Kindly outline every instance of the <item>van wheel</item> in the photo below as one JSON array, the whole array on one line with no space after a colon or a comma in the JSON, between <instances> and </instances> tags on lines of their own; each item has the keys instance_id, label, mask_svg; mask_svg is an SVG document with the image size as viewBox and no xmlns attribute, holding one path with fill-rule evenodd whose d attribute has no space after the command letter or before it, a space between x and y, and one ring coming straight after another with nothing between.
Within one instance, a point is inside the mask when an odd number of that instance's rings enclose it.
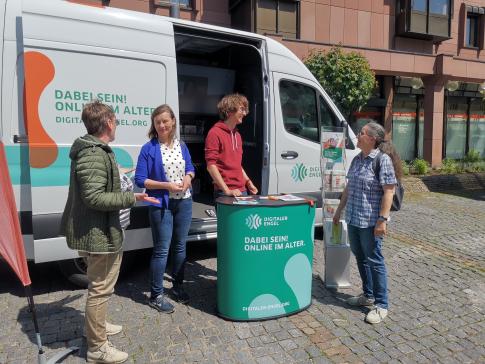
<instances>
[{"instance_id":1,"label":"van wheel","mask_svg":"<svg viewBox=\"0 0 485 364\"><path fill-rule=\"evenodd\" d=\"M86 258L80 256L80 258L64 260L58 262L59 267L61 272L65 278L75 285L84 288L88 288L87 267L87 263Z\"/></svg>"}]
</instances>

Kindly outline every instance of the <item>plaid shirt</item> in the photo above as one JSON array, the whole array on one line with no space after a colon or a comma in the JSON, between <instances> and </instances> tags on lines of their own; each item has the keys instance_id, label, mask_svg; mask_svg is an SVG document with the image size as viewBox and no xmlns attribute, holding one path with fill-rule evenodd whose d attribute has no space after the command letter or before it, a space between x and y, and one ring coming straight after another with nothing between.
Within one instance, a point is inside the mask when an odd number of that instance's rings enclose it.
<instances>
[{"instance_id":1,"label":"plaid shirt","mask_svg":"<svg viewBox=\"0 0 485 364\"><path fill-rule=\"evenodd\" d=\"M391 158L386 154L383 153L380 160L380 173L379 180L375 175L372 164L379 151L378 149L374 149L365 159L361 153L354 158L351 164L347 177L348 181L347 188L348 198L346 208L346 222L351 225L362 228L375 226L379 215L383 193L382 185L393 185L397 183Z\"/></svg>"}]
</instances>

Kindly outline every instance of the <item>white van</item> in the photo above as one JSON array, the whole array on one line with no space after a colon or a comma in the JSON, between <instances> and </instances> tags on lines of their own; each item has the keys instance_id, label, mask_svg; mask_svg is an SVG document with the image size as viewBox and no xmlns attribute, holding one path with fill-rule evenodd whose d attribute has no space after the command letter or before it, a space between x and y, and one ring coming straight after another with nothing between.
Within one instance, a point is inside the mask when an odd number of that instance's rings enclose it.
<instances>
[{"instance_id":1,"label":"white van","mask_svg":"<svg viewBox=\"0 0 485 364\"><path fill-rule=\"evenodd\" d=\"M82 105L96 98L114 107L119 123L116 139L112 144L119 163L126 168L134 167L140 148L147 140L151 110L164 102L172 106L179 121L179 135L188 145L196 170L193 217L189 241L216 238L216 218L210 216L213 187L204 162L204 139L209 129L218 119L216 104L223 95L237 91L248 96L251 110L240 128L244 143L244 168L262 194L299 193L317 198L319 207L316 221L321 221L320 128L325 125L345 125L343 117L314 77L297 57L280 43L260 35L188 21L117 9L81 5L66 1L42 0L0 0L0 30L4 40L0 43L1 101L0 135L5 146L28 258L37 262L60 261L68 275L77 270L77 252L68 249L64 238L59 235L59 224L67 196L69 180L69 149L74 139L86 133L80 118ZM152 247L152 241L146 208L140 205L132 209L132 221L126 235L125 250ZM357 151L355 136L348 127L347 157L351 159Z\"/></svg>"}]
</instances>

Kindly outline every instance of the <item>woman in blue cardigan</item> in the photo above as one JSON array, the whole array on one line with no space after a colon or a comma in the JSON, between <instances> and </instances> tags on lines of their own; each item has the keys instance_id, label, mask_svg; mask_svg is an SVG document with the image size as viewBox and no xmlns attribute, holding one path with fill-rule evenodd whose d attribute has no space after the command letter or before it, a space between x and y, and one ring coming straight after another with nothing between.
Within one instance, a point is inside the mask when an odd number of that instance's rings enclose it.
<instances>
[{"instance_id":1,"label":"woman in blue cardigan","mask_svg":"<svg viewBox=\"0 0 485 364\"><path fill-rule=\"evenodd\" d=\"M149 204L149 216L153 239L153 252L150 265L151 275L151 293L149 305L160 312L170 313L174 311L174 306L166 300L163 287L163 279L167 262L169 250L172 244L173 264L172 270L173 286L172 293L177 301L185 303L190 299L182 286L184 278L184 271L186 256L186 241L191 222L192 210L191 183L195 175L189 152L187 146L176 138L176 119L172 109L165 104L156 108L151 115L151 125L148 135L150 139L142 148L139 155L135 175L135 182L138 187L145 188L148 195L157 198L161 204Z\"/></svg>"}]
</instances>

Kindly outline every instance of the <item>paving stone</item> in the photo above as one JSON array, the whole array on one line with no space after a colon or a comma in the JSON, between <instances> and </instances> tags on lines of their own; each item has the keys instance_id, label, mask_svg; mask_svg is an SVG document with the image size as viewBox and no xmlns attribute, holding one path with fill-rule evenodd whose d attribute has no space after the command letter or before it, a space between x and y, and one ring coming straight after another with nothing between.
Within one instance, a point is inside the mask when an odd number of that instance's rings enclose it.
<instances>
[{"instance_id":1,"label":"paving stone","mask_svg":"<svg viewBox=\"0 0 485 364\"><path fill-rule=\"evenodd\" d=\"M298 337L303 336L303 333L298 329L292 329L288 330L289 334L294 337Z\"/></svg>"},{"instance_id":2,"label":"paving stone","mask_svg":"<svg viewBox=\"0 0 485 364\"><path fill-rule=\"evenodd\" d=\"M297 361L307 360L309 359L309 355L308 354L305 350L301 349L297 349L289 351L289 354Z\"/></svg>"},{"instance_id":3,"label":"paving stone","mask_svg":"<svg viewBox=\"0 0 485 364\"><path fill-rule=\"evenodd\" d=\"M263 335L258 338L265 344L271 343L277 341L277 339L273 336L265 335Z\"/></svg>"},{"instance_id":4,"label":"paving stone","mask_svg":"<svg viewBox=\"0 0 485 364\"><path fill-rule=\"evenodd\" d=\"M313 358L321 356L322 354L321 350L315 345L309 345L309 346L305 348L305 349L311 358Z\"/></svg>"},{"instance_id":5,"label":"paving stone","mask_svg":"<svg viewBox=\"0 0 485 364\"><path fill-rule=\"evenodd\" d=\"M376 351L378 352L373 352L373 356L375 357L378 362L388 362L392 359L388 354L383 351Z\"/></svg>"},{"instance_id":6,"label":"paving stone","mask_svg":"<svg viewBox=\"0 0 485 364\"><path fill-rule=\"evenodd\" d=\"M241 339L246 339L253 336L253 335L248 327L237 327L236 330L236 335Z\"/></svg>"},{"instance_id":7,"label":"paving stone","mask_svg":"<svg viewBox=\"0 0 485 364\"><path fill-rule=\"evenodd\" d=\"M283 340L279 342L279 343L285 351L290 351L298 348L298 346L293 340L289 339L287 340Z\"/></svg>"},{"instance_id":8,"label":"paving stone","mask_svg":"<svg viewBox=\"0 0 485 364\"><path fill-rule=\"evenodd\" d=\"M256 347L263 346L263 343L260 338L256 337L252 337L250 338L249 338L245 341L248 343L249 347L253 348Z\"/></svg>"},{"instance_id":9,"label":"paving stone","mask_svg":"<svg viewBox=\"0 0 485 364\"><path fill-rule=\"evenodd\" d=\"M406 344L401 344L397 346L398 347L396 348L404 354L409 354L415 351L412 347Z\"/></svg>"},{"instance_id":10,"label":"paving stone","mask_svg":"<svg viewBox=\"0 0 485 364\"><path fill-rule=\"evenodd\" d=\"M370 351L374 352L379 351L384 349L384 347L382 344L375 340L371 341L368 342L364 344Z\"/></svg>"},{"instance_id":11,"label":"paving stone","mask_svg":"<svg viewBox=\"0 0 485 364\"><path fill-rule=\"evenodd\" d=\"M279 341L288 339L292 338L288 331L279 331L274 333L273 334L274 338Z\"/></svg>"},{"instance_id":12,"label":"paving stone","mask_svg":"<svg viewBox=\"0 0 485 364\"><path fill-rule=\"evenodd\" d=\"M250 327L250 330L253 336L255 336L255 337L263 335L267 333L263 326L260 323L259 325Z\"/></svg>"}]
</instances>

